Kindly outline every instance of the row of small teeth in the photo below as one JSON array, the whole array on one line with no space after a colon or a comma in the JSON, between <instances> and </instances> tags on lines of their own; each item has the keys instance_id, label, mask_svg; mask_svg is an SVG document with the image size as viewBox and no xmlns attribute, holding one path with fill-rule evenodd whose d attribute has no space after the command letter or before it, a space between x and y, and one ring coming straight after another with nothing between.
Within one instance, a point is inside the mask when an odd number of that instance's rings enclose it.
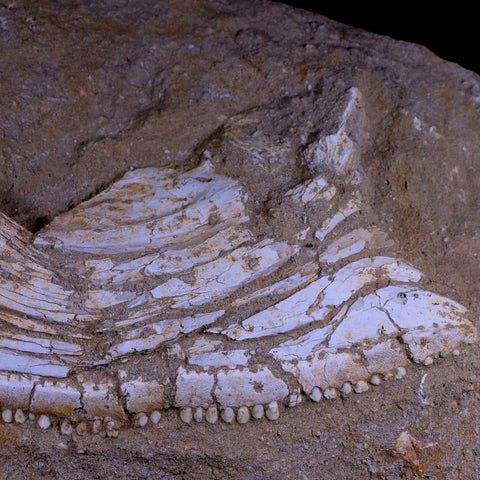
<instances>
[{"instance_id":1,"label":"row of small teeth","mask_svg":"<svg viewBox=\"0 0 480 480\"><path fill-rule=\"evenodd\" d=\"M75 424L65 418L59 425L59 430L61 434L69 436L75 432L78 435L82 436L89 433L98 434L112 438L118 437L119 431L114 420L109 417L101 419L96 419L90 422L82 421ZM37 416L32 413L26 414L23 410L18 409L14 412L10 409L4 409L1 413L1 418L3 422L9 424L14 423L19 424L23 424L28 420L35 421L40 429L47 430L57 422L48 415L42 414ZM149 415L142 413L137 414L133 419L133 425L136 427L143 427L147 425L149 421L154 424L158 424L161 418L161 412L155 411Z\"/></svg>"},{"instance_id":2,"label":"row of small teeth","mask_svg":"<svg viewBox=\"0 0 480 480\"><path fill-rule=\"evenodd\" d=\"M259 419L266 417L270 420L275 420L279 418L280 413L278 404L275 400L265 408L261 405L257 405L251 408L251 413L248 407L244 406L239 408L236 413L232 408L228 407L221 409L220 414L217 406L211 406L206 409L198 407L185 407L180 412L180 417L183 422L188 424L194 421L199 423L204 420L209 423L214 424L221 418L225 423L231 424L236 420L240 425L248 422L250 418ZM406 376L406 369L403 367L398 367L395 372L384 376L377 374L373 374L368 381L361 380L353 384L350 382L345 382L341 388L327 387L323 391L318 387L314 387L309 394L310 399L315 402L319 402L322 398L329 399L337 398L339 394L347 395L353 392L359 394L368 391L371 385L377 386L384 380L390 378L401 379ZM288 398L286 406L293 407L301 403L303 396L299 390L295 390ZM432 357L426 357L423 363L426 366L433 364L434 361ZM453 354L458 355L457 350Z\"/></svg>"},{"instance_id":3,"label":"row of small teeth","mask_svg":"<svg viewBox=\"0 0 480 480\"><path fill-rule=\"evenodd\" d=\"M245 406L238 408L236 413L232 408L227 407L220 410L215 406L211 406L206 409L186 407L180 411L180 417L183 422L188 423L205 421L214 425L220 418L226 423L232 424L235 420L240 424L246 424L250 419L262 419L264 416L270 420L278 420L280 413L278 403L274 401L265 407L260 404L249 409ZM84 435L90 432L96 434L105 433L106 436L114 438L118 436L119 431L115 426L115 422L107 416L105 419L98 419L91 421L91 427L87 422L82 421L75 425L68 420L63 420L60 426L60 432L65 435L71 435L74 431L79 435ZM326 388L322 391L319 387L314 387L309 394L310 399L315 402L319 402L322 398L329 399L335 399L339 394L362 393L369 390L369 385L379 385L383 379L380 374L373 374L368 382L360 381L354 384L346 381L340 390L332 387ZM23 424L28 419L35 421L42 430L46 430L52 426L52 419L46 414L36 416L32 413L27 414L19 408L14 412L10 409L3 409L0 415L4 423L12 423ZM162 417L160 411L154 411L149 415L139 412L133 419L133 426L138 427L144 427L150 422L157 425ZM287 405L292 408L302 402L302 395L299 391L295 391L289 396ZM394 377L398 379L404 378L406 374L405 368L399 367L395 372L384 377ZM423 363L428 366L433 363L432 357L427 357ZM454 351L455 355L459 355L458 351Z\"/></svg>"},{"instance_id":4,"label":"row of small teeth","mask_svg":"<svg viewBox=\"0 0 480 480\"><path fill-rule=\"evenodd\" d=\"M206 409L186 407L180 411L180 418L184 423L201 422L205 419L206 423L215 424L221 418L225 423L232 424L235 420L240 424L246 424L251 418L256 419L262 419L264 416L270 420L278 420L280 413L278 403L274 400L265 407L261 404L253 406L251 409L245 406L239 407L236 413L233 408L227 407L220 410L215 406L211 406Z\"/></svg>"},{"instance_id":5,"label":"row of small teeth","mask_svg":"<svg viewBox=\"0 0 480 480\"><path fill-rule=\"evenodd\" d=\"M378 374L374 374L370 378L368 382L361 380L353 384L350 382L345 382L339 390L333 387L326 388L322 391L319 387L314 387L309 394L310 399L315 402L319 402L322 398L329 399L334 399L340 394L347 395L353 392L359 394L368 391L371 385L378 386L382 381L382 376ZM298 393L294 393L290 395L288 405L292 407L301 402L301 395ZM402 367L398 367L395 374L389 375L389 378L393 376L397 379L401 379L405 377L407 371Z\"/></svg>"},{"instance_id":6,"label":"row of small teeth","mask_svg":"<svg viewBox=\"0 0 480 480\"><path fill-rule=\"evenodd\" d=\"M265 409L263 405L257 405L251 408L251 412L247 406L239 407L236 413L232 408L228 407L221 409L220 414L217 406L211 406L206 409L189 407L183 408L180 412L180 417L183 422L188 424L194 421L199 423L204 420L208 423L215 424L220 418L226 423L232 423L236 420L240 424L244 424L248 422L250 418L259 419L266 417L270 420L275 420L279 418L280 413L278 403L275 401L269 404ZM319 387L315 387L309 395L312 401L319 402L322 398L331 399L338 397L338 389L331 387L327 388L321 391ZM359 393L363 393L369 389L369 384L365 381L360 381L353 385L348 381L342 386L341 393L348 394L352 392ZM289 396L287 404L289 407L293 407L301 403L302 395L299 391L296 391ZM375 374L370 378L370 384L375 385L379 385L382 380L381 375ZM401 379L406 375L406 371L403 367L399 367L394 375L396 379Z\"/></svg>"}]
</instances>

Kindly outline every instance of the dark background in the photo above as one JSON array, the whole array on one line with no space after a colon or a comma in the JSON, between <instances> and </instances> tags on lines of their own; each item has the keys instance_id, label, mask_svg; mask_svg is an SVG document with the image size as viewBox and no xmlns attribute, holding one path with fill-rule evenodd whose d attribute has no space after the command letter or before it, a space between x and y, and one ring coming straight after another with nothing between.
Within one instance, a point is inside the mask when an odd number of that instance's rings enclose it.
<instances>
[{"instance_id":1,"label":"dark background","mask_svg":"<svg viewBox=\"0 0 480 480\"><path fill-rule=\"evenodd\" d=\"M324 1L286 1L282 0L283 3L315 12L342 23L397 39L424 45L440 57L458 64L470 70L480 73L480 22L471 7L468 8L460 2L445 2L446 6L440 7L438 2L428 4L420 1L413 5L403 2L385 2L376 6L372 6L367 2L360 1L349 3L336 0Z\"/></svg>"}]
</instances>

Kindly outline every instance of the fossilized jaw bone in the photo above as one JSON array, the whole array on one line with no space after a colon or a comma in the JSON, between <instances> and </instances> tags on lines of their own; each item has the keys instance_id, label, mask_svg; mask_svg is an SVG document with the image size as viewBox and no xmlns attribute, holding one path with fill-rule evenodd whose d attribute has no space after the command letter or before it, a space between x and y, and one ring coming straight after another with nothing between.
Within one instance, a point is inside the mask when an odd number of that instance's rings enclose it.
<instances>
[{"instance_id":1,"label":"fossilized jaw bone","mask_svg":"<svg viewBox=\"0 0 480 480\"><path fill-rule=\"evenodd\" d=\"M14 409L29 410L36 414L68 417L79 433L86 431L84 420L94 419L93 432L102 426L111 437L131 415L136 426L159 421L159 410L170 404L182 409L183 421L234 422L278 418L280 405L296 406L302 399L301 389L314 401L368 389L368 382L377 385L383 376L404 376L404 367L411 361L428 363L436 356L455 352L462 343L476 342L477 333L461 304L422 289L422 273L396 256L393 242L360 214L363 200L355 184L360 181L356 163L361 150L357 140L363 131L360 92L352 90L338 132L318 141L311 147L312 162L326 162L349 188L344 193L319 172L287 192L278 205L279 218L293 204L304 213L300 230L287 238L258 236L250 226L246 192L239 182L218 173L208 160L189 171L152 168L132 171L104 192L57 218L34 239L7 217L0 215L0 402L11 422ZM290 239L309 237L315 249ZM49 255L53 252L63 265L61 272ZM72 424L61 424L64 432L73 430ZM38 422L45 427L52 421L43 417ZM248 150L248 141L234 140Z\"/></svg>"}]
</instances>

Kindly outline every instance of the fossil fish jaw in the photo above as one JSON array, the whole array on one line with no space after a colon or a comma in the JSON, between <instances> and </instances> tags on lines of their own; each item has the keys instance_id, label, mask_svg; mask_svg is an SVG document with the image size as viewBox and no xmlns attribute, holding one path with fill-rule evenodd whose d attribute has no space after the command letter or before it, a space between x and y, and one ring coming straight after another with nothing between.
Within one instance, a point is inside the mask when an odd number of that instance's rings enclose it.
<instances>
[{"instance_id":1,"label":"fossil fish jaw","mask_svg":"<svg viewBox=\"0 0 480 480\"><path fill-rule=\"evenodd\" d=\"M51 423L51 417L66 418L62 431L95 431L101 428L114 437L120 425L130 422L138 427L159 420L160 411L170 406L181 409L181 418L187 422L244 422L262 418L277 419L282 406L297 406L306 393L314 402L353 392L361 393L387 376L402 377L409 362L429 363L433 358L458 351L462 344L477 343L477 333L464 307L449 299L423 289L421 272L397 257L392 240L359 217L363 201L355 186L361 179L355 172L362 126L361 93L353 90L340 123L339 132L316 142L313 162L326 162L351 189L345 196L320 173L289 190L284 200L305 209L318 205L331 205L315 225L306 217L304 228L319 246L313 254L301 242L283 238L262 237L250 226L246 190L239 182L218 173L208 160L190 171L150 168L131 171L106 191L57 218L34 238L5 216L0 215L0 402L7 420L16 422L14 412L28 411L37 416L41 429ZM57 259L65 257L62 268L49 257L52 251Z\"/></svg>"}]
</instances>

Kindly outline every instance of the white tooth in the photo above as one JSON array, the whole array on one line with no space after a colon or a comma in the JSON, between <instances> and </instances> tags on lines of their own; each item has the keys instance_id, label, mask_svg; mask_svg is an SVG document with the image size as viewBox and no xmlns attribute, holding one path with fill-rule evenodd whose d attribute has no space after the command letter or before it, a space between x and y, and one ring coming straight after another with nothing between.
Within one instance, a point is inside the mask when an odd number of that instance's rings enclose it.
<instances>
[{"instance_id":1,"label":"white tooth","mask_svg":"<svg viewBox=\"0 0 480 480\"><path fill-rule=\"evenodd\" d=\"M237 422L240 424L244 424L248 422L250 418L250 413L248 408L244 406L238 409L237 414Z\"/></svg>"},{"instance_id":2,"label":"white tooth","mask_svg":"<svg viewBox=\"0 0 480 480\"><path fill-rule=\"evenodd\" d=\"M112 418L108 417L105 417L104 422L105 426L105 430L107 437L112 438L117 438L119 435L119 430L116 426L115 422Z\"/></svg>"},{"instance_id":3,"label":"white tooth","mask_svg":"<svg viewBox=\"0 0 480 480\"><path fill-rule=\"evenodd\" d=\"M235 414L232 408L228 407L226 408L224 408L221 413L221 416L224 422L228 423L232 423L233 422L235 418Z\"/></svg>"},{"instance_id":4,"label":"white tooth","mask_svg":"<svg viewBox=\"0 0 480 480\"><path fill-rule=\"evenodd\" d=\"M375 374L370 378L370 383L377 386L380 385L381 381L381 377L379 375Z\"/></svg>"},{"instance_id":5,"label":"white tooth","mask_svg":"<svg viewBox=\"0 0 480 480\"><path fill-rule=\"evenodd\" d=\"M355 393L363 393L370 389L369 388L368 384L364 381L360 380L362 381L358 381L354 386L354 389Z\"/></svg>"},{"instance_id":6,"label":"white tooth","mask_svg":"<svg viewBox=\"0 0 480 480\"><path fill-rule=\"evenodd\" d=\"M48 429L51 425L51 421L48 415L43 414L41 415L40 415L37 422L39 427L42 429Z\"/></svg>"},{"instance_id":7,"label":"white tooth","mask_svg":"<svg viewBox=\"0 0 480 480\"><path fill-rule=\"evenodd\" d=\"M321 400L323 396L321 391L318 387L314 387L309 395L312 401L317 402L318 402Z\"/></svg>"},{"instance_id":8,"label":"white tooth","mask_svg":"<svg viewBox=\"0 0 480 480\"><path fill-rule=\"evenodd\" d=\"M352 393L353 389L352 385L350 382L346 382L342 385L341 390L341 392L346 395Z\"/></svg>"},{"instance_id":9,"label":"white tooth","mask_svg":"<svg viewBox=\"0 0 480 480\"><path fill-rule=\"evenodd\" d=\"M9 409L7 409L2 411L2 420L6 423L11 423L13 420L13 414L11 410Z\"/></svg>"},{"instance_id":10,"label":"white tooth","mask_svg":"<svg viewBox=\"0 0 480 480\"><path fill-rule=\"evenodd\" d=\"M93 434L99 434L102 432L103 428L103 422L102 420L97 418L93 420L91 428Z\"/></svg>"},{"instance_id":11,"label":"white tooth","mask_svg":"<svg viewBox=\"0 0 480 480\"><path fill-rule=\"evenodd\" d=\"M270 420L276 420L279 418L280 414L278 403L275 401L269 403L266 409L265 416Z\"/></svg>"},{"instance_id":12,"label":"white tooth","mask_svg":"<svg viewBox=\"0 0 480 480\"><path fill-rule=\"evenodd\" d=\"M19 424L23 424L26 420L27 418L25 414L22 409L17 409L15 412L14 418L15 422Z\"/></svg>"},{"instance_id":13,"label":"white tooth","mask_svg":"<svg viewBox=\"0 0 480 480\"><path fill-rule=\"evenodd\" d=\"M300 404L302 400L302 396L300 392L297 390L288 397L288 405L291 409L292 408Z\"/></svg>"},{"instance_id":14,"label":"white tooth","mask_svg":"<svg viewBox=\"0 0 480 480\"><path fill-rule=\"evenodd\" d=\"M264 408L262 404L253 406L252 411L252 417L255 419L259 419L263 418L265 411L264 413Z\"/></svg>"},{"instance_id":15,"label":"white tooth","mask_svg":"<svg viewBox=\"0 0 480 480\"><path fill-rule=\"evenodd\" d=\"M73 431L74 430L72 425L67 419L63 420L60 426L60 433L67 436L72 435Z\"/></svg>"},{"instance_id":16,"label":"white tooth","mask_svg":"<svg viewBox=\"0 0 480 480\"><path fill-rule=\"evenodd\" d=\"M218 411L216 406L210 406L206 411L205 418L207 422L211 424L215 424L218 420Z\"/></svg>"},{"instance_id":17,"label":"white tooth","mask_svg":"<svg viewBox=\"0 0 480 480\"><path fill-rule=\"evenodd\" d=\"M401 379L405 377L406 375L406 371L404 367L398 367L396 371L395 378L397 379Z\"/></svg>"},{"instance_id":18,"label":"white tooth","mask_svg":"<svg viewBox=\"0 0 480 480\"><path fill-rule=\"evenodd\" d=\"M150 421L155 425L157 425L159 422L161 418L161 414L157 409L150 414Z\"/></svg>"},{"instance_id":19,"label":"white tooth","mask_svg":"<svg viewBox=\"0 0 480 480\"><path fill-rule=\"evenodd\" d=\"M180 413L180 417L183 422L188 424L192 422L193 414L192 415L192 410L190 407L186 407L186 408L181 409Z\"/></svg>"},{"instance_id":20,"label":"white tooth","mask_svg":"<svg viewBox=\"0 0 480 480\"><path fill-rule=\"evenodd\" d=\"M134 425L137 427L144 427L147 425L148 421L148 417L144 412L136 414L136 415L134 419Z\"/></svg>"},{"instance_id":21,"label":"white tooth","mask_svg":"<svg viewBox=\"0 0 480 480\"><path fill-rule=\"evenodd\" d=\"M326 399L332 399L336 398L338 394L336 389L332 387L329 387L324 390L323 395Z\"/></svg>"},{"instance_id":22,"label":"white tooth","mask_svg":"<svg viewBox=\"0 0 480 480\"><path fill-rule=\"evenodd\" d=\"M202 408L198 407L199 408L196 408L194 412L193 417L196 422L201 422L203 419L203 412Z\"/></svg>"},{"instance_id":23,"label":"white tooth","mask_svg":"<svg viewBox=\"0 0 480 480\"><path fill-rule=\"evenodd\" d=\"M432 365L434 362L433 358L429 356L428 356L423 360L423 364L426 366Z\"/></svg>"},{"instance_id":24,"label":"white tooth","mask_svg":"<svg viewBox=\"0 0 480 480\"><path fill-rule=\"evenodd\" d=\"M87 434L89 429L88 430L88 426L86 422L81 422L76 426L75 430L76 432L79 436L83 436Z\"/></svg>"}]
</instances>

